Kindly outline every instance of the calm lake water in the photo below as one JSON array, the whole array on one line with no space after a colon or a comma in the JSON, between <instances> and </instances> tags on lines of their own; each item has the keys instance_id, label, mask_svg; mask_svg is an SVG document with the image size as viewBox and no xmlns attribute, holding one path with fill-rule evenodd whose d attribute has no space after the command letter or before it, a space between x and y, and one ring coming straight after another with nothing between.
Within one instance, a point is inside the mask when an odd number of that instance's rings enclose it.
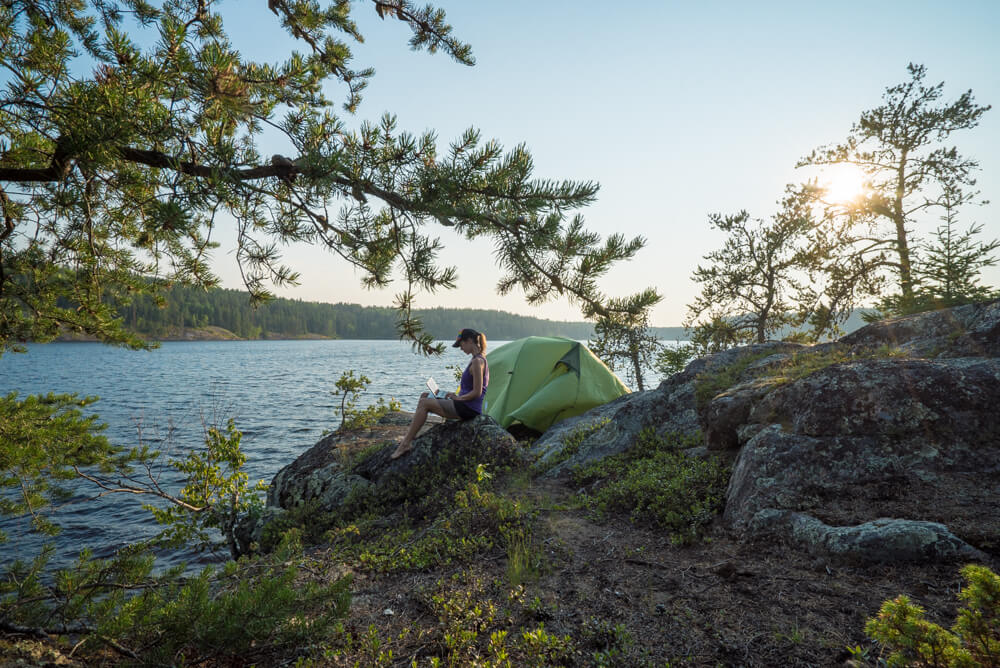
<instances>
[{"instance_id":1,"label":"calm lake water","mask_svg":"<svg viewBox=\"0 0 1000 668\"><path fill-rule=\"evenodd\" d=\"M105 435L115 444L132 446L141 440L180 459L193 448L203 447L203 424L224 425L231 416L244 435L242 442L248 461L246 468L251 480L262 479L269 483L275 473L340 423L335 411L340 399L330 394L342 372L352 369L372 380L359 403L363 408L380 398L397 398L406 410L412 410L428 376L433 376L444 389L453 384L453 365L466 365L468 357L452 347L442 358L430 359L414 354L409 344L396 341L310 341L168 342L152 352L131 351L91 343L57 343L30 346L27 354L7 354L0 358L0 393L16 392L20 395L52 392L101 397L88 409L108 425ZM157 526L136 496L114 495L95 501L71 505L56 517L63 530L57 539L59 563L74 558L82 547L92 547L96 556L107 556L120 546L157 533ZM0 519L0 527L12 540L0 547L0 562L34 553L42 542L21 523ZM165 556L168 563L180 560L196 563L209 557L186 554ZM164 480L176 479L168 469L163 472ZM178 492L179 483L167 486Z\"/></svg>"}]
</instances>

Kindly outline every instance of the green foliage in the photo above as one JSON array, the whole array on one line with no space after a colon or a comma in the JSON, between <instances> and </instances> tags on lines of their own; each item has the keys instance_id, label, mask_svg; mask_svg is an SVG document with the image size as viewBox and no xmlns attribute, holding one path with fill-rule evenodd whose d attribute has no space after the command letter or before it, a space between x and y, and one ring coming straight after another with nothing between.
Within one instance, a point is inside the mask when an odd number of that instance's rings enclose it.
<instances>
[{"instance_id":1,"label":"green foliage","mask_svg":"<svg viewBox=\"0 0 1000 668\"><path fill-rule=\"evenodd\" d=\"M539 475L548 471L565 462L578 453L584 441L593 434L599 431L610 422L610 418L605 417L594 422L576 428L564 438L561 449L554 455L537 463L533 468L533 474Z\"/></svg>"},{"instance_id":2,"label":"green foliage","mask_svg":"<svg viewBox=\"0 0 1000 668\"><path fill-rule=\"evenodd\" d=\"M961 570L966 586L959 595L963 603L955 623L950 631L924 619L924 610L904 595L885 602L876 617L868 621L865 630L870 637L885 646L889 653L887 663L889 667L950 668L984 668L1000 665L1000 578L986 567L969 564Z\"/></svg>"},{"instance_id":3,"label":"green foliage","mask_svg":"<svg viewBox=\"0 0 1000 668\"><path fill-rule=\"evenodd\" d=\"M790 189L779 203L781 209L768 221L752 219L746 211L727 216L712 214L709 219L710 225L727 235L723 247L706 255L707 264L698 266L691 278L701 285L701 293L689 307L685 327L694 327L696 337L703 340L712 340L716 348L756 342L762 343L787 327L797 327L803 323L810 306L806 305L806 286L802 281L802 272L814 262L809 246L809 237L816 225L811 201L801 190Z\"/></svg>"},{"instance_id":4,"label":"green foliage","mask_svg":"<svg viewBox=\"0 0 1000 668\"><path fill-rule=\"evenodd\" d=\"M667 346L663 346L658 353L654 365L655 370L664 378L682 372L689 362L693 360L697 355L694 344L679 344L675 347Z\"/></svg>"},{"instance_id":5,"label":"green foliage","mask_svg":"<svg viewBox=\"0 0 1000 668\"><path fill-rule=\"evenodd\" d=\"M681 451L700 442L697 437L677 435L658 437L650 428L642 432L635 446L626 452L586 466L574 473L574 484L591 487L581 498L582 503L600 516L606 516L612 512L628 513L633 521L648 523L670 530L672 541L679 544L691 542L698 534L722 509L730 471L716 460L688 456Z\"/></svg>"},{"instance_id":6,"label":"green foliage","mask_svg":"<svg viewBox=\"0 0 1000 668\"><path fill-rule=\"evenodd\" d=\"M745 370L755 363L774 354L768 351L740 355L733 363L699 374L696 379L694 388L696 407L700 411L716 396L736 384Z\"/></svg>"},{"instance_id":7,"label":"green foliage","mask_svg":"<svg viewBox=\"0 0 1000 668\"><path fill-rule=\"evenodd\" d=\"M662 297L652 289L625 299L611 299L605 306L606 312L597 316L593 336L588 345L592 352L613 371L624 370L628 383L641 391L645 390L643 370L652 366L655 356L662 346L656 336L652 334L649 320L651 308L661 301Z\"/></svg>"},{"instance_id":8,"label":"green foliage","mask_svg":"<svg viewBox=\"0 0 1000 668\"><path fill-rule=\"evenodd\" d=\"M266 491L268 485L262 480L251 486L243 467L247 459L240 446L242 435L236 428L234 420L229 419L225 432L214 426L208 427L205 438L206 452L191 451L184 460L171 460L171 466L184 475L186 483L177 497L177 502L162 508L151 505L145 506L159 523L168 526L159 536L166 544L177 546L196 544L211 544L213 540L209 530L219 530L226 539L233 559L240 557L235 534L236 526L244 515L258 511L264 506L260 493Z\"/></svg>"},{"instance_id":9,"label":"green foliage","mask_svg":"<svg viewBox=\"0 0 1000 668\"><path fill-rule=\"evenodd\" d=\"M245 291L219 288L205 289L178 284L160 287L158 295L135 294L127 303L112 301L110 305L123 316L126 329L148 338L166 337L182 328L216 326L229 330L239 337L248 339L317 336L341 339L396 339L398 312L394 308L341 303L334 304L275 298L255 308L250 303L250 295ZM437 339L448 339L470 322L475 322L494 340L511 340L531 335L562 336L575 339L586 339L593 334L593 324L586 322L561 322L484 309L430 308L413 310L413 315L421 321L425 330Z\"/></svg>"},{"instance_id":10,"label":"green foliage","mask_svg":"<svg viewBox=\"0 0 1000 668\"><path fill-rule=\"evenodd\" d=\"M80 409L94 404L96 397L79 398L75 395L59 395L29 396L20 401L14 392L0 398L0 489L15 490L16 494L0 494L0 514L8 516L30 516L35 529L50 534L58 531L45 514L52 506L68 500L72 493L64 486L66 482L76 479L79 467L96 467L107 473L128 471L128 453L110 443L101 433L107 426L99 423L97 415L84 416Z\"/></svg>"},{"instance_id":11,"label":"green foliage","mask_svg":"<svg viewBox=\"0 0 1000 668\"><path fill-rule=\"evenodd\" d=\"M998 263L993 251L1000 249L1000 239L984 242L975 240L982 230L982 225L971 225L964 233L957 228L957 215L955 204L959 196L952 193L952 189L946 186L943 193L945 212L941 219L945 223L937 228L930 243L921 244L913 268L916 291L912 298L906 299L901 295L890 295L879 301L877 317L915 313L993 299L1000 295L1000 291L979 284L982 270Z\"/></svg>"},{"instance_id":12,"label":"green foliage","mask_svg":"<svg viewBox=\"0 0 1000 668\"><path fill-rule=\"evenodd\" d=\"M352 16L360 7L352 3L270 2L274 23L255 26L261 36L284 29L300 48L266 63L246 59L229 38L217 0L183 0L155 4L125 0L15 0L0 5L0 59L19 73L0 97L0 184L18 183L16 192L0 187L0 353L20 340L50 339L62 327L115 343L142 346L120 317L137 294L154 293L173 283L208 288L219 282L208 267L218 215L235 221L237 263L253 304L272 298L271 288L296 283L299 274L282 262L280 247L297 241L318 244L358 269L367 287L385 287L398 278L406 284L396 300L399 334L425 353L441 352L412 309L417 292L456 287L456 269L441 265L435 227L451 228L469 240L482 237L492 242L502 271L499 292L522 289L533 304L564 295L601 311L604 299L595 282L617 262L633 257L645 242L615 234L602 242L573 211L595 201L597 184L535 178L532 157L523 145L507 151L472 127L447 147L440 147L432 130L418 136L401 130L392 114L348 129L328 91L341 87L345 113L355 114L372 69L354 67L351 44L364 41ZM412 47L445 52L462 64L473 65L470 47L455 38L442 10L401 1L373 5L378 14L408 25ZM273 130L294 156L263 155L263 128Z\"/></svg>"},{"instance_id":13,"label":"green foliage","mask_svg":"<svg viewBox=\"0 0 1000 668\"><path fill-rule=\"evenodd\" d=\"M906 352L884 345L877 348L860 350L836 346L815 350L809 349L791 353L784 359L777 361L761 372L763 375L781 384L793 382L836 364L869 359L885 359L906 357Z\"/></svg>"},{"instance_id":14,"label":"green foliage","mask_svg":"<svg viewBox=\"0 0 1000 668\"><path fill-rule=\"evenodd\" d=\"M220 574L208 568L190 579L180 577L182 566L154 575L154 557L143 547L128 547L110 559L97 560L85 551L73 566L46 575L47 550L30 564L17 562L6 568L0 583L0 623L32 631L83 634L81 654L110 648L132 662L149 665L220 663L246 663L294 651L327 636L335 620L346 613L349 603L348 581L342 579L326 586L301 582L300 571L303 561L300 546L290 539L268 560L233 562Z\"/></svg>"},{"instance_id":15,"label":"green foliage","mask_svg":"<svg viewBox=\"0 0 1000 668\"><path fill-rule=\"evenodd\" d=\"M341 402L339 412L342 420L338 432L371 428L378 420L389 412L402 410L399 402L392 397L387 404L383 398L379 396L377 403L360 410L356 408L359 395L366 390L371 381L367 376L362 375L355 377L353 370L348 370L335 382L337 390L331 393L334 397L341 396Z\"/></svg>"},{"instance_id":16,"label":"green foliage","mask_svg":"<svg viewBox=\"0 0 1000 668\"><path fill-rule=\"evenodd\" d=\"M581 636L584 644L596 648L592 655L593 665L598 668L626 667L640 665L636 662L637 657L629 655L629 649L634 645L634 639L632 635L624 624L613 624L607 620L592 617L584 623Z\"/></svg>"}]
</instances>

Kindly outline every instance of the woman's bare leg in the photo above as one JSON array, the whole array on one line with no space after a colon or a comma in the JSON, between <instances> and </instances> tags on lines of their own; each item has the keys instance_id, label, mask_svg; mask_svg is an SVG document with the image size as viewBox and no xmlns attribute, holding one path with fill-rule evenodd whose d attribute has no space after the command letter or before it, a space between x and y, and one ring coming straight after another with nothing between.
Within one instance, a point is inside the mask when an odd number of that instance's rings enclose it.
<instances>
[{"instance_id":1,"label":"woman's bare leg","mask_svg":"<svg viewBox=\"0 0 1000 668\"><path fill-rule=\"evenodd\" d=\"M395 459L404 455L412 449L412 442L420 429L425 424L428 413L433 413L446 418L455 419L459 417L451 400L438 399L431 397L424 393L419 401L407 433L390 458Z\"/></svg>"}]
</instances>

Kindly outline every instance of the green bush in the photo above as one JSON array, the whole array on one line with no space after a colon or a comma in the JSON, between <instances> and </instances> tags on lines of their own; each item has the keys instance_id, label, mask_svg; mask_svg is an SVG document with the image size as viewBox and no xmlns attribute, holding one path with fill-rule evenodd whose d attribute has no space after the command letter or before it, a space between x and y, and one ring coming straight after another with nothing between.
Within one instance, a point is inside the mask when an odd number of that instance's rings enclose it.
<instances>
[{"instance_id":1,"label":"green bush","mask_svg":"<svg viewBox=\"0 0 1000 668\"><path fill-rule=\"evenodd\" d=\"M128 662L143 665L245 665L256 662L267 663L327 638L337 619L344 617L350 604L349 581L343 578L325 586L303 581L300 568L305 564L300 545L291 534L272 556L254 561L229 562L221 572L208 567L195 577L183 578L181 566L157 575L153 573L154 559L145 547L127 548L111 559L94 559L84 552L73 566L53 572L51 584L44 581L45 557L28 564L18 562L9 567L0 579L0 622L30 628L67 629L81 637L77 656L106 656L109 649ZM57 601L45 600L45 592L55 592Z\"/></svg>"},{"instance_id":2,"label":"green bush","mask_svg":"<svg viewBox=\"0 0 1000 668\"><path fill-rule=\"evenodd\" d=\"M380 396L376 403L364 409L356 409L358 398L367 388L371 381L368 377L362 375L355 377L353 370L348 370L342 374L335 384L337 389L330 394L335 397L340 397L341 403L337 411L341 418L341 424L337 432L371 428L378 420L389 412L401 410L401 404L394 398L390 398L388 403Z\"/></svg>"},{"instance_id":3,"label":"green bush","mask_svg":"<svg viewBox=\"0 0 1000 668\"><path fill-rule=\"evenodd\" d=\"M964 603L958 614L956 622L950 631L925 619L923 608L913 603L904 595L883 604L877 616L869 620L865 629L868 636L882 644L889 653L886 663L891 667L936 668L994 668L1000 665L1000 578L986 567L969 564L960 571L967 584L958 596Z\"/></svg>"},{"instance_id":4,"label":"green bush","mask_svg":"<svg viewBox=\"0 0 1000 668\"><path fill-rule=\"evenodd\" d=\"M633 521L645 522L668 529L673 533L672 540L679 543L692 542L700 529L709 523L722 509L730 471L715 459L703 459L686 455L682 450L701 441L697 436L671 435L665 438L656 436L652 430L647 429L641 433L635 446L626 452L580 469L574 475L575 483L594 488L580 498L582 503L600 516L613 512L628 512Z\"/></svg>"}]
</instances>

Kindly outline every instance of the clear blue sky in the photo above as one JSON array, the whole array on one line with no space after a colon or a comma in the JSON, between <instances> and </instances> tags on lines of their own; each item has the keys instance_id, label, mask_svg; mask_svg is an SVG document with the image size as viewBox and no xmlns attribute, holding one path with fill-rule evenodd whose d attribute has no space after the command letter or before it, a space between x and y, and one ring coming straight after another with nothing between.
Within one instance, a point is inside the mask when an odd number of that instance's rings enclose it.
<instances>
[{"instance_id":1,"label":"clear blue sky","mask_svg":"<svg viewBox=\"0 0 1000 668\"><path fill-rule=\"evenodd\" d=\"M786 184L814 175L794 168L796 161L816 147L842 140L861 111L878 105L884 88L906 80L909 61L926 65L930 84L945 80L948 101L971 87L978 103L995 105L977 129L954 136L954 144L982 164L979 182L984 198L1000 202L1000 7L996 0L940 2L905 0L827 3L622 1L617 3L543 0L495 2L441 0L458 37L472 44L477 66L461 66L443 54L409 51L407 27L395 20L379 20L367 2L356 3L356 18L367 41L355 48L355 67L373 66L376 70L357 116L344 119L350 127L390 111L398 115L400 127L413 132L435 129L443 146L471 125L510 148L524 141L534 156L538 178L596 180L601 186L598 203L582 211L590 228L604 236L616 232L647 237L647 246L635 260L612 271L602 285L607 293L619 296L651 285L665 295L652 320L659 326L679 324L698 289L689 276L704 254L721 245L722 237L707 226L708 213L747 210L755 217L769 217ZM459 267L459 289L422 297L417 305L495 308L555 319L579 319L579 310L564 301L530 308L518 293L500 299L493 290L499 274L488 243L469 243L441 230L448 248L443 260ZM316 247L292 246L285 256L302 274L302 285L280 294L306 300L388 305L397 289L363 290L354 270ZM276 29L264 2L223 4L233 40L248 56L275 61L290 44ZM983 222L985 237L1000 237L998 203L964 211L962 223ZM215 264L227 287L240 287L234 260L223 247ZM988 283L1000 285L1000 270L987 273ZM938 222L930 219L917 232L931 232Z\"/></svg>"}]
</instances>

